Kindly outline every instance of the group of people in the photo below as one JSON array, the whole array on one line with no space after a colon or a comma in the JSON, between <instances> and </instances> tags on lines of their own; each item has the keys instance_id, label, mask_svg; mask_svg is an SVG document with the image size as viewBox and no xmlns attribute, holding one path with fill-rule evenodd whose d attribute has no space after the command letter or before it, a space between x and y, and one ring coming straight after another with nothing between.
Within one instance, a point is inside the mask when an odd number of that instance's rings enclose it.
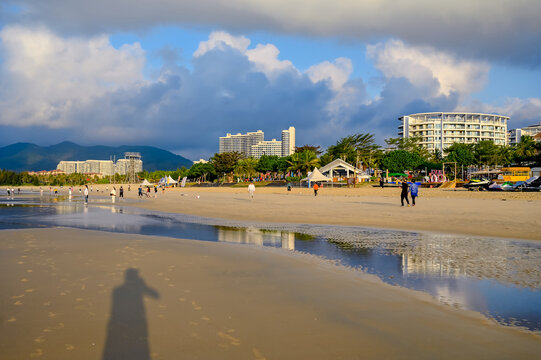
<instances>
[{"instance_id":1,"label":"group of people","mask_svg":"<svg viewBox=\"0 0 541 360\"><path fill-rule=\"evenodd\" d=\"M414 182L413 181L411 185L404 179L401 184L401 206L404 206L404 200L406 201L408 208L410 205L409 199L408 197L408 193L411 194L412 202L412 206L415 206L415 200L418 195L418 193L419 185L418 185Z\"/></svg>"}]
</instances>

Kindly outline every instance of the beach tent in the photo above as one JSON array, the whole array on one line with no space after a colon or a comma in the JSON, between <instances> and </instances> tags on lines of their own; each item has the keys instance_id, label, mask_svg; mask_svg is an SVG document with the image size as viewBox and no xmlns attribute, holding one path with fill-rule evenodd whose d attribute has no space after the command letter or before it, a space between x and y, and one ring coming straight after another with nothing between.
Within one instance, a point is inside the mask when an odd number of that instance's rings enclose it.
<instances>
[{"instance_id":1,"label":"beach tent","mask_svg":"<svg viewBox=\"0 0 541 360\"><path fill-rule=\"evenodd\" d=\"M325 176L319 171L317 167L309 174L309 176L301 180L302 181L315 182L330 182L333 180Z\"/></svg>"},{"instance_id":2,"label":"beach tent","mask_svg":"<svg viewBox=\"0 0 541 360\"><path fill-rule=\"evenodd\" d=\"M150 182L149 183L147 179L143 179L145 180L139 185L146 186L151 186L152 184Z\"/></svg>"},{"instance_id":3,"label":"beach tent","mask_svg":"<svg viewBox=\"0 0 541 360\"><path fill-rule=\"evenodd\" d=\"M169 176L165 177L164 177L159 180L159 186L171 186L178 183L178 182L173 179Z\"/></svg>"}]
</instances>

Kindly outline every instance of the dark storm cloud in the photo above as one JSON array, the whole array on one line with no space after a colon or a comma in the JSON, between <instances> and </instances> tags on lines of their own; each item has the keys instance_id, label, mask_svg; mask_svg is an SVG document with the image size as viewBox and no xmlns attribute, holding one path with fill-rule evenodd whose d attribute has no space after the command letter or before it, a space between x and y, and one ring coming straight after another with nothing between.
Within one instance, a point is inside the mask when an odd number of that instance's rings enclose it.
<instances>
[{"instance_id":1,"label":"dark storm cloud","mask_svg":"<svg viewBox=\"0 0 541 360\"><path fill-rule=\"evenodd\" d=\"M401 1L388 0L362 1L338 1L331 4L326 0L269 1L213 0L204 1L194 0L158 0L150 1L104 0L85 1L79 0L13 0L23 8L16 20L41 23L68 34L79 33L93 34L123 31L136 31L162 25L172 25L227 29L234 32L263 31L320 37L340 37L354 41L364 42L388 37L399 38L413 45L426 45L456 53L463 57L471 57L492 61L512 63L535 67L541 65L541 51L538 45L541 39L541 2L536 0L495 1L491 0L459 0L446 2L429 0Z\"/></svg>"}]
</instances>

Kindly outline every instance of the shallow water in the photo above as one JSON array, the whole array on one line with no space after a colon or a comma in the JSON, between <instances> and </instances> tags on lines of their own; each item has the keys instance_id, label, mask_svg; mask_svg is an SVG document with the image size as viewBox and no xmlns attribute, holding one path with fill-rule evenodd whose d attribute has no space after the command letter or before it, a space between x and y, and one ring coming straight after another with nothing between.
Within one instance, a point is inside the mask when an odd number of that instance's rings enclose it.
<instances>
[{"instance_id":1,"label":"shallow water","mask_svg":"<svg viewBox=\"0 0 541 360\"><path fill-rule=\"evenodd\" d=\"M161 236L208 241L218 241L276 247L308 253L377 275L385 282L427 292L449 305L481 312L504 324L519 326L541 332L541 243L515 240L353 227L283 224L260 224L212 219L144 210L117 204L112 207L108 200L87 206L77 196L70 200L66 197L15 196L12 200L0 195L0 229L60 226L128 233Z\"/></svg>"}]
</instances>

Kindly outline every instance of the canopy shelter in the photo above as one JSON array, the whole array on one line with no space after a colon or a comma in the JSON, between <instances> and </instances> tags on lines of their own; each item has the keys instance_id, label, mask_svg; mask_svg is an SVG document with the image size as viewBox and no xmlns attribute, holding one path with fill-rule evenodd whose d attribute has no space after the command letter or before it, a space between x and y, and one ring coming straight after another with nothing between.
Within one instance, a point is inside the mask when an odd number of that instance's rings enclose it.
<instances>
[{"instance_id":1,"label":"canopy shelter","mask_svg":"<svg viewBox=\"0 0 541 360\"><path fill-rule=\"evenodd\" d=\"M319 171L317 167L306 177L300 181L317 182L330 182L333 180L325 176Z\"/></svg>"},{"instance_id":2,"label":"canopy shelter","mask_svg":"<svg viewBox=\"0 0 541 360\"><path fill-rule=\"evenodd\" d=\"M319 171L323 174L326 175L332 179L336 176L342 176L348 178L350 177L350 174L356 175L361 178L368 178L370 177L367 173L344 161L340 159L337 159L322 167Z\"/></svg>"},{"instance_id":3,"label":"canopy shelter","mask_svg":"<svg viewBox=\"0 0 541 360\"><path fill-rule=\"evenodd\" d=\"M144 186L150 186L152 185L147 179L143 179L145 180L139 185Z\"/></svg>"},{"instance_id":4,"label":"canopy shelter","mask_svg":"<svg viewBox=\"0 0 541 360\"><path fill-rule=\"evenodd\" d=\"M178 183L177 181L173 179L169 176L161 178L159 182L159 186L171 186Z\"/></svg>"}]
</instances>

